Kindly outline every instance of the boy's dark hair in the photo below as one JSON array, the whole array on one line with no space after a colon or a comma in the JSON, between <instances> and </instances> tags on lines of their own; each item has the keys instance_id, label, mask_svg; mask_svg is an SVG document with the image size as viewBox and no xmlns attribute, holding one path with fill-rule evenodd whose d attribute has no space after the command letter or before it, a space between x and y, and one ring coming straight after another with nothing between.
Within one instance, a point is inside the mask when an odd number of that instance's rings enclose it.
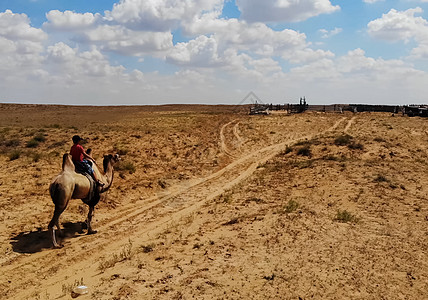
<instances>
[{"instance_id":1,"label":"boy's dark hair","mask_svg":"<svg viewBox=\"0 0 428 300\"><path fill-rule=\"evenodd\" d=\"M83 140L80 136L76 135L75 134L72 138L73 142L76 143L77 143L81 140Z\"/></svg>"},{"instance_id":2,"label":"boy's dark hair","mask_svg":"<svg viewBox=\"0 0 428 300\"><path fill-rule=\"evenodd\" d=\"M89 147L86 151L87 154L90 154L92 151L91 147L90 149Z\"/></svg>"}]
</instances>

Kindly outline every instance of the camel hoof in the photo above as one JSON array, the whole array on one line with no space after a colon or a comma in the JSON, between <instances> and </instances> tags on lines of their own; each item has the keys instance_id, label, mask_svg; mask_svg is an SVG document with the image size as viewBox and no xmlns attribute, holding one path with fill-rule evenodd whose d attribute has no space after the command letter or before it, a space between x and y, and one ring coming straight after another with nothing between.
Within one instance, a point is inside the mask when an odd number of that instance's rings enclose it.
<instances>
[{"instance_id":1,"label":"camel hoof","mask_svg":"<svg viewBox=\"0 0 428 300\"><path fill-rule=\"evenodd\" d=\"M96 234L97 232L97 230L91 230L87 232L87 236L88 235Z\"/></svg>"},{"instance_id":2,"label":"camel hoof","mask_svg":"<svg viewBox=\"0 0 428 300\"><path fill-rule=\"evenodd\" d=\"M56 244L58 245L54 245L53 244L52 249L61 249L65 246L61 245L60 245Z\"/></svg>"}]
</instances>

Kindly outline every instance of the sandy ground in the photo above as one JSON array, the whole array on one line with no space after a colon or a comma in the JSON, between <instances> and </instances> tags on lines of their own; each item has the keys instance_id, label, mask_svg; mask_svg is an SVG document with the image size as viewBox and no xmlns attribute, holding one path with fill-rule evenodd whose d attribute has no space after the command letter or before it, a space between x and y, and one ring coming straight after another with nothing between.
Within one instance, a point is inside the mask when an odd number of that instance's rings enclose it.
<instances>
[{"instance_id":1,"label":"sandy ground","mask_svg":"<svg viewBox=\"0 0 428 300\"><path fill-rule=\"evenodd\" d=\"M0 299L70 299L73 287L83 283L90 291L78 299L419 299L428 299L428 239L427 168L428 124L426 119L379 113L341 114L311 112L297 115L248 116L243 107L210 106L111 107L86 107L11 105L2 104L0 108ZM74 133L87 138L86 148L91 147L98 162L106 153L120 153L122 160L116 169L113 187L96 208L93 224L98 233L86 236L81 223L86 218L87 208L80 200L73 200L60 219L65 232L62 249L51 249L46 227L54 210L47 188L53 177L60 172L62 154L69 151Z\"/></svg>"}]
</instances>

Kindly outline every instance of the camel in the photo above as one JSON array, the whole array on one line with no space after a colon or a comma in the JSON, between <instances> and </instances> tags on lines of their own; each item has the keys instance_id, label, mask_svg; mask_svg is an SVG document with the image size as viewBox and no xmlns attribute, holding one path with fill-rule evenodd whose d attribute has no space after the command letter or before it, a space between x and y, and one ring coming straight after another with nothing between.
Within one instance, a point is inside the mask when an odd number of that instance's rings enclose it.
<instances>
[{"instance_id":1,"label":"camel","mask_svg":"<svg viewBox=\"0 0 428 300\"><path fill-rule=\"evenodd\" d=\"M90 180L85 176L75 172L75 167L70 154L67 153L63 155L62 172L55 177L50 185L49 189L52 200L55 206L54 214L48 226L49 233L52 239L53 248L60 248L63 246L57 243L54 226L56 226L60 235L61 235L61 230L59 224L59 217L66 208L71 199L87 199L88 195L90 192ZM102 172L94 162L93 168L97 178L104 184L100 193L104 193L111 187L113 180L113 166L119 159L119 155L109 155L104 156L103 165L104 171ZM93 234L97 232L92 229L91 222L96 203L87 203L84 201L90 207L86 221L87 227L87 234Z\"/></svg>"}]
</instances>

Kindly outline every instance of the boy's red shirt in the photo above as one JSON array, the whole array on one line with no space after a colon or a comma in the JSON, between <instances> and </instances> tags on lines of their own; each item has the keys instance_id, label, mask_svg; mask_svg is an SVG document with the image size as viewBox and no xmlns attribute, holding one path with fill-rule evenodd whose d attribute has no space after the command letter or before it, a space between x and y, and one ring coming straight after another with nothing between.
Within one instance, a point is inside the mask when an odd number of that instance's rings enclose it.
<instances>
[{"instance_id":1,"label":"boy's red shirt","mask_svg":"<svg viewBox=\"0 0 428 300\"><path fill-rule=\"evenodd\" d=\"M71 147L70 152L73 161L79 161L79 162L83 161L84 155L82 154L86 152L85 151L81 145L77 144L76 144Z\"/></svg>"}]
</instances>

